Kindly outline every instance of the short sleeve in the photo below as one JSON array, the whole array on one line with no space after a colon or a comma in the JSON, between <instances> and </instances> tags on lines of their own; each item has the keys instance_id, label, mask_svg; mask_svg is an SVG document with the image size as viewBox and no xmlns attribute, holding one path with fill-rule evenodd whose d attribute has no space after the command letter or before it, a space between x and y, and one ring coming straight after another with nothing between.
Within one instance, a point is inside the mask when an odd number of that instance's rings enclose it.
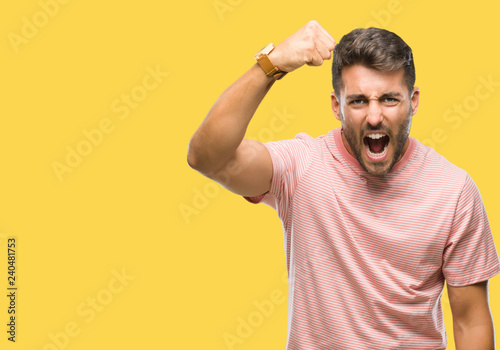
<instances>
[{"instance_id":1,"label":"short sleeve","mask_svg":"<svg viewBox=\"0 0 500 350\"><path fill-rule=\"evenodd\" d=\"M313 147L314 138L304 133L300 133L292 140L273 141L264 144L268 151L271 157L273 168L272 180L269 192L263 195L255 197L245 197L250 203L258 203L262 202L271 206L277 210L280 217L287 216L287 209L293 197L293 195L301 177L307 169L310 160L311 150Z\"/></svg>"},{"instance_id":2,"label":"short sleeve","mask_svg":"<svg viewBox=\"0 0 500 350\"><path fill-rule=\"evenodd\" d=\"M444 251L442 272L445 278L451 286L464 286L480 282L488 279L500 272L500 266L498 257L485 209L478 188L471 178L467 175L462 192L458 201L453 220L451 231Z\"/></svg>"}]
</instances>

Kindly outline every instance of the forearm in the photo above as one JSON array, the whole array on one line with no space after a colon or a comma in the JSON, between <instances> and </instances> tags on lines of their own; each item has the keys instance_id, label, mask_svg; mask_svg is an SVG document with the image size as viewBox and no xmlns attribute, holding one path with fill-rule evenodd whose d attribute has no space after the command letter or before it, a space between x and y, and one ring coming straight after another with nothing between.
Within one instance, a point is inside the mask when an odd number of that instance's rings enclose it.
<instances>
[{"instance_id":1,"label":"forearm","mask_svg":"<svg viewBox=\"0 0 500 350\"><path fill-rule=\"evenodd\" d=\"M202 173L206 173L216 170L224 165L234 154L244 137L248 125L259 105L273 84L275 80L266 76L263 70L256 64L242 76L225 91L214 104L201 125L191 139L188 154L188 164Z\"/></svg>"},{"instance_id":2,"label":"forearm","mask_svg":"<svg viewBox=\"0 0 500 350\"><path fill-rule=\"evenodd\" d=\"M494 330L493 323L489 320L485 320L484 324L477 325L473 326L462 326L454 325L454 335L456 347L457 350L491 350L495 349L494 340Z\"/></svg>"}]
</instances>

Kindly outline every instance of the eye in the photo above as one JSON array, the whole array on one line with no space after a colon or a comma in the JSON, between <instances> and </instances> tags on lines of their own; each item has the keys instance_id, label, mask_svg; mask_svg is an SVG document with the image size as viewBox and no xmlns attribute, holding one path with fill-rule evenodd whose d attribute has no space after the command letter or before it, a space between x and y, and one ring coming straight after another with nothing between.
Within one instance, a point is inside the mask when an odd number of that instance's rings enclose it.
<instances>
[{"instance_id":1,"label":"eye","mask_svg":"<svg viewBox=\"0 0 500 350\"><path fill-rule=\"evenodd\" d=\"M366 102L362 99L354 99L356 100L351 100L349 103L350 105L357 106L364 104Z\"/></svg>"},{"instance_id":2,"label":"eye","mask_svg":"<svg viewBox=\"0 0 500 350\"><path fill-rule=\"evenodd\" d=\"M398 103L399 101L398 99L391 97L386 97L383 99L383 103L387 105L394 105Z\"/></svg>"}]
</instances>

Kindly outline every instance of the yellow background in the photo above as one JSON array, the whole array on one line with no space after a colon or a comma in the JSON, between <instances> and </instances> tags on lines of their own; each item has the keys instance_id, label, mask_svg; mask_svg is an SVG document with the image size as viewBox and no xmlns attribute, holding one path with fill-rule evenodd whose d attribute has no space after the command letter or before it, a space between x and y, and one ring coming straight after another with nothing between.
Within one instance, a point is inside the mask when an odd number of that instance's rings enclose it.
<instances>
[{"instance_id":1,"label":"yellow background","mask_svg":"<svg viewBox=\"0 0 500 350\"><path fill-rule=\"evenodd\" d=\"M355 27L378 25L400 34L413 48L417 70L417 84L421 89L421 104L410 135L421 140L433 140L435 148L448 159L469 172L481 191L496 242L500 242L500 196L497 175L500 88L479 100L475 93L481 77L500 83L500 51L497 44L499 6L483 0L458 6L456 2L428 0L313 1L303 2L253 0L157 1L70 1L45 11L50 0L4 2L0 14L1 99L0 160L2 171L0 186L0 324L8 323L6 237L15 236L18 242L17 343L7 342L6 326L1 326L1 349L49 350L54 349L285 349L287 302L276 296L287 291L283 278L285 263L280 222L273 210L264 205L254 206L214 184L189 168L185 160L189 139L221 92L254 63L253 54L269 42L278 43L314 18L337 39ZM339 125L330 111L330 62L319 68L304 67L277 83L260 107L247 134L262 141L292 138L298 131L318 136ZM65 163L69 149L86 146L84 132L98 128L101 123L112 123L113 131L102 135L77 165L58 177L53 162ZM142 99L123 120L117 111L122 96L134 93ZM251 317L255 326L231 348L222 337L238 336L238 324ZM448 109L467 103L471 115L452 122L443 119ZM500 325L499 278L491 280L491 308ZM272 127L277 111L295 116L284 128ZM454 348L449 304L444 301L450 350ZM256 303L274 303L267 315L259 319ZM156 84L149 77L151 69L163 72ZM41 26L24 31L30 38L21 35L27 21ZM191 207L191 215L182 215L180 210ZM121 283L114 274L129 276ZM92 299L97 310L91 318Z\"/></svg>"}]
</instances>

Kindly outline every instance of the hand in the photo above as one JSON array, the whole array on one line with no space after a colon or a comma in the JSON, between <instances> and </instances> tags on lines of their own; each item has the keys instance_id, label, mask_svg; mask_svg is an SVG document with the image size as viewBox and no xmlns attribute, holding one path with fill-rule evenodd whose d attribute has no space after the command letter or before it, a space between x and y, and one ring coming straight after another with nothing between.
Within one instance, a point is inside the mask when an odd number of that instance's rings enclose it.
<instances>
[{"instance_id":1,"label":"hand","mask_svg":"<svg viewBox=\"0 0 500 350\"><path fill-rule=\"evenodd\" d=\"M286 39L276 47L269 55L271 62L282 71L290 72L306 64L310 66L321 66L324 61L332 57L332 51L335 46L335 39L315 20L309 22L298 31Z\"/></svg>"}]
</instances>

